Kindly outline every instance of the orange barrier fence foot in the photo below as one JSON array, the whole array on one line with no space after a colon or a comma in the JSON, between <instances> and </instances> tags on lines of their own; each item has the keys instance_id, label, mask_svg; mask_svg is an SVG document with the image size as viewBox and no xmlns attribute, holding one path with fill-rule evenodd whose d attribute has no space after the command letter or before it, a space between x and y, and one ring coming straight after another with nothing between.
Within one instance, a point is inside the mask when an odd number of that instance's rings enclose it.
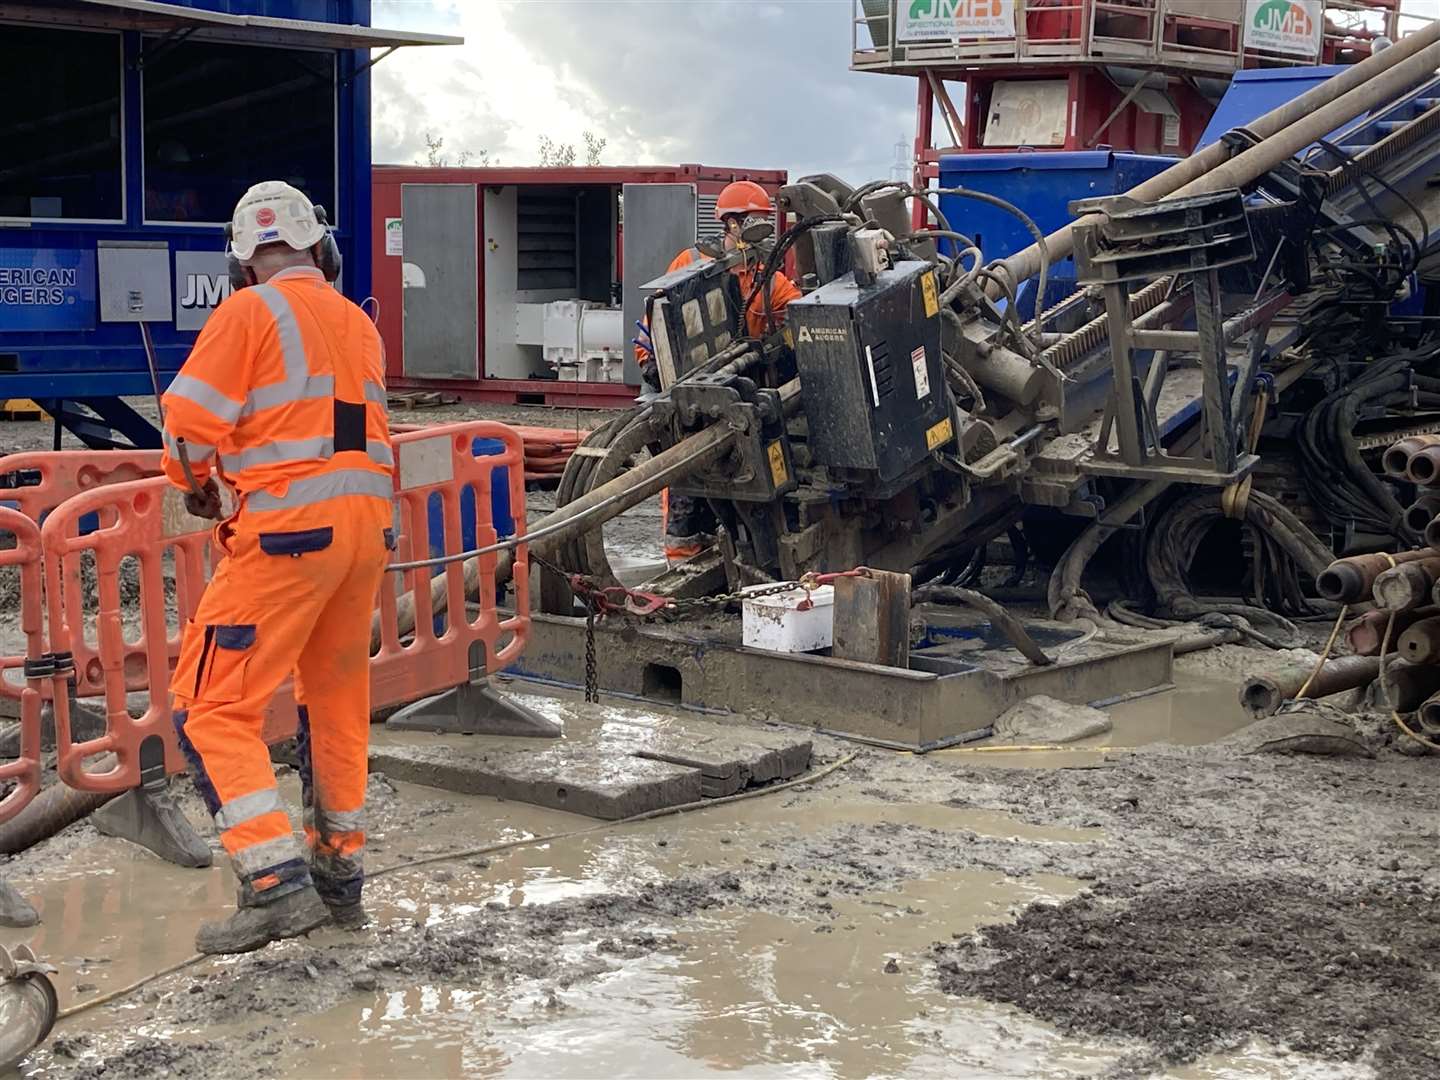
<instances>
[{"instance_id":1,"label":"orange barrier fence foot","mask_svg":"<svg viewBox=\"0 0 1440 1080\"><path fill-rule=\"evenodd\" d=\"M554 738L562 736L562 728L552 721L506 697L482 679L406 706L386 719L386 728L449 733Z\"/></svg>"},{"instance_id":2,"label":"orange barrier fence foot","mask_svg":"<svg viewBox=\"0 0 1440 1080\"><path fill-rule=\"evenodd\" d=\"M207 868L213 864L213 854L208 844L195 830L178 806L165 777L162 755L158 777L116 798L92 814L91 821L102 834L128 840L179 866L194 868ZM145 748L142 743L141 756L145 758Z\"/></svg>"},{"instance_id":3,"label":"orange barrier fence foot","mask_svg":"<svg viewBox=\"0 0 1440 1080\"><path fill-rule=\"evenodd\" d=\"M37 925L40 921L39 915L31 904L5 881L0 878L0 927L24 928Z\"/></svg>"}]
</instances>

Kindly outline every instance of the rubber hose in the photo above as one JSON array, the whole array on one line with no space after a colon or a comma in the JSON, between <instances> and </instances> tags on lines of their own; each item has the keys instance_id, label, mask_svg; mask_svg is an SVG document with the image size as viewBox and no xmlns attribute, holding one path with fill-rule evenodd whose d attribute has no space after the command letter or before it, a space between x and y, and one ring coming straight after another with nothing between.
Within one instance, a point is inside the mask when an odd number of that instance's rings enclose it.
<instances>
[{"instance_id":1,"label":"rubber hose","mask_svg":"<svg viewBox=\"0 0 1440 1080\"><path fill-rule=\"evenodd\" d=\"M1055 661L1044 652L1028 633L1021 622L1000 604L978 592L952 586L927 586L913 592L912 604L931 602L969 607L983 613L1031 663L1040 666L1051 666Z\"/></svg>"},{"instance_id":2,"label":"rubber hose","mask_svg":"<svg viewBox=\"0 0 1440 1080\"><path fill-rule=\"evenodd\" d=\"M45 788L11 820L0 826L0 854L14 855L54 835L75 822L85 817L124 792L96 792L80 791L58 781Z\"/></svg>"}]
</instances>

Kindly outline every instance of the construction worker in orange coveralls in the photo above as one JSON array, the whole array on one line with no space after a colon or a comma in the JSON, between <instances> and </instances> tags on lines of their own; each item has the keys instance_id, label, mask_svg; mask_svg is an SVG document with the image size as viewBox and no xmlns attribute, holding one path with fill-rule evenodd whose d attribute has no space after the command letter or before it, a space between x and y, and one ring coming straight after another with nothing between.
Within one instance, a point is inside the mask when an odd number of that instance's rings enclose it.
<instances>
[{"instance_id":1,"label":"construction worker in orange coveralls","mask_svg":"<svg viewBox=\"0 0 1440 1080\"><path fill-rule=\"evenodd\" d=\"M236 914L200 928L196 948L203 953L243 953L334 920L345 927L364 925L361 901L369 715L369 641L371 618L392 542L393 453L388 433L381 341L370 319L331 285L339 274L339 254L320 209L287 183L272 181L255 185L239 200L229 230L233 293L213 312L165 397L163 468L193 514L220 517L216 469L236 496L237 511L215 528L215 543L225 554L185 630L173 684L175 725L196 785L211 811L241 884ZM298 845L279 793L261 727L271 696L292 673L299 712L298 746L307 850ZM203 494L191 492L181 460L182 443Z\"/></svg>"},{"instance_id":2,"label":"construction worker in orange coveralls","mask_svg":"<svg viewBox=\"0 0 1440 1080\"><path fill-rule=\"evenodd\" d=\"M662 494L665 538L664 550L667 561L682 561L696 555L712 540L716 522L713 512L703 500L669 494L668 490ZM717 196L715 217L724 227L724 245L727 250L746 247L741 235L746 226L758 219L773 222L774 208L765 189L754 181L742 180L727 185ZM803 294L783 273L777 273L769 281L769 320L764 296L757 293L746 309L746 331L749 337L762 338L776 329L788 304ZM731 270L738 277L741 297L750 297L763 260L747 260ZM654 389L660 389L658 371L650 350L637 344L636 357L646 383ZM670 263L666 272L672 272L698 261L709 261L711 257L694 245L680 252Z\"/></svg>"}]
</instances>

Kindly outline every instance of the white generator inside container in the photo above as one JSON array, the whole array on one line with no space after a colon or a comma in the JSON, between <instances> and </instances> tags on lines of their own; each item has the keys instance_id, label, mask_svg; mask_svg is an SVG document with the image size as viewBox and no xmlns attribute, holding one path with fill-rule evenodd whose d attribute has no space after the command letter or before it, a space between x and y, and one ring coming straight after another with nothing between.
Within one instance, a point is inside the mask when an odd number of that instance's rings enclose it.
<instances>
[{"instance_id":1,"label":"white generator inside container","mask_svg":"<svg viewBox=\"0 0 1440 1080\"><path fill-rule=\"evenodd\" d=\"M626 339L617 293L617 239L619 223L619 190L615 185L509 185L483 188L484 369L486 377L504 379L543 378L585 382L623 382Z\"/></svg>"}]
</instances>

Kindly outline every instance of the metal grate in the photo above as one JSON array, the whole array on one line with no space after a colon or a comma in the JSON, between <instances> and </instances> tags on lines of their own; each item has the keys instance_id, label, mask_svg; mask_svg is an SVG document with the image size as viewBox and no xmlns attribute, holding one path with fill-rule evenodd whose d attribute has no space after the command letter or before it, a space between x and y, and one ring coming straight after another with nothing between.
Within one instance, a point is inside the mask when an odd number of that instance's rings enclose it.
<instances>
[{"instance_id":1,"label":"metal grate","mask_svg":"<svg viewBox=\"0 0 1440 1080\"><path fill-rule=\"evenodd\" d=\"M718 196L714 194L698 194L696 205L696 235L699 240L716 238L722 235L723 227L715 218L715 212Z\"/></svg>"},{"instance_id":2,"label":"metal grate","mask_svg":"<svg viewBox=\"0 0 1440 1080\"><path fill-rule=\"evenodd\" d=\"M574 193L529 191L522 187L517 196L517 290L577 290L578 284L577 203Z\"/></svg>"}]
</instances>

